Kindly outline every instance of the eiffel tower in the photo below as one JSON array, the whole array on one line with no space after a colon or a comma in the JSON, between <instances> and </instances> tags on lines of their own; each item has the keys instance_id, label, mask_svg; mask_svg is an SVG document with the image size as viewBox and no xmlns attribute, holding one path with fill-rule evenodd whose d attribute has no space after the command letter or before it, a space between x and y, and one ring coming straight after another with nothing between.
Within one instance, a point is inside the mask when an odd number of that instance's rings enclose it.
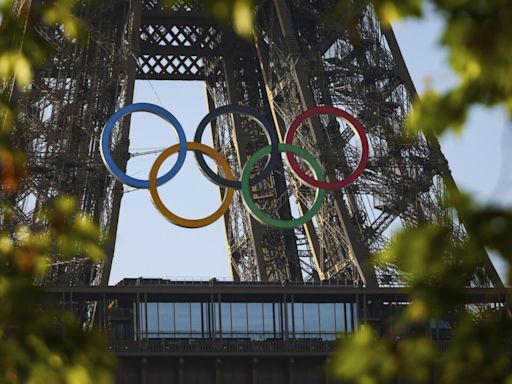
<instances>
[{"instance_id":1,"label":"eiffel tower","mask_svg":"<svg viewBox=\"0 0 512 384\"><path fill-rule=\"evenodd\" d=\"M283 0L263 1L258 7L253 41L241 39L228 27L218 24L199 3L181 1L167 7L157 0L113 0L97 6L78 5L78 14L89 26L86 44L67 41L59 28L40 28L39 34L56 48L56 56L36 74L29 93L18 95L22 111L17 136L29 159L30 177L16 199L16 213L20 222L31 225L35 211L56 195L65 193L77 197L81 207L115 238L123 189L106 171L99 154L99 137L103 126L113 112L132 101L135 80L202 80L206 83L208 107L212 109L228 104L242 104L255 108L271 121L281 140L288 126L303 110L320 105L331 105L348 111L365 126L370 145L370 159L362 176L346 189L329 193L316 219L295 230L282 230L260 224L247 211L238 192L224 219L232 276L235 281L343 281L357 286L380 287L401 285L400 277L390 268L370 267L371 256L388 244L393 228L440 220L450 223L457 239L466 237L464 225L442 203L449 185L454 185L448 165L435 138L422 136L406 145L400 139L405 119L416 93L392 29L381 26L373 7L362 1L346 7L346 11L334 20L328 16L337 1ZM350 127L329 115L311 118L299 131L296 142L320 160L329 180L341 179L353 170L359 159L358 144ZM267 143L260 126L242 117L223 115L211 123L214 146L228 161L237 177L249 156ZM292 217L290 198L296 199L299 212L306 211L311 204L314 191L305 188L287 173L280 163L274 172L253 190L258 206L276 217L284 219ZM77 285L107 285L115 243L113 239L106 247L107 261L98 265L78 258L53 265L47 282ZM112 137L112 149L118 165L125 169L129 158L128 143L130 117L117 126ZM483 263L490 287L503 285L486 254Z\"/></svg>"},{"instance_id":2,"label":"eiffel tower","mask_svg":"<svg viewBox=\"0 0 512 384\"><path fill-rule=\"evenodd\" d=\"M46 66L35 73L29 92L15 94L20 110L16 128L16 144L27 153L30 176L13 200L17 222L31 226L35 224L34 213L59 193L77 197L80 209L90 215L112 239L105 244L106 260L99 264L78 257L64 261L55 259L46 278L46 292L52 299L77 313L84 325L94 324L110 333L110 349L121 360L116 380L121 383L254 383L335 382L320 369L336 347L336 339L352 333L360 324L371 324L380 332L409 301L402 277L392 266L372 266L372 257L388 245L394 229L439 221L451 227L454 238L462 241L468 236L462 220L444 204L448 189L456 186L436 138L423 135L408 143L401 140L405 121L416 93L392 29L382 25L370 3L346 1L343 12L333 18L331 14L338 0L263 0L258 4L252 39L243 39L210 16L200 2L178 1L169 5L160 0L113 0L94 4L78 1L75 9L88 28L87 38L80 43L65 39L62 28L40 27L36 32L56 49ZM270 121L281 142L290 124L305 110L318 106L333 106L348 111L365 127L370 149L368 163L362 175L346 189L327 193L323 206L312 221L293 230L262 225L249 214L238 191L223 218L233 282L207 281L190 283L163 279L124 279L114 287L108 284L124 187L107 172L100 155L100 136L106 121L121 107L131 104L136 80L204 80L209 110L235 103L256 109ZM303 123L294 142L318 159L329 182L345 178L355 169L362 151L351 127L333 116L318 115ZM251 189L258 208L277 218L287 220L308 211L316 191L302 184L279 161L271 175ZM260 126L244 116L224 114L210 123L214 148L225 157L237 178L249 158L268 141ZM482 249L482 267L467 293L470 302L503 308L506 291L487 254ZM125 170L129 159L129 114L114 127L111 148L116 164ZM425 324L425 330L441 351L457 318L456 312L449 318ZM20 0L15 5L25 12L30 1Z\"/></svg>"}]
</instances>

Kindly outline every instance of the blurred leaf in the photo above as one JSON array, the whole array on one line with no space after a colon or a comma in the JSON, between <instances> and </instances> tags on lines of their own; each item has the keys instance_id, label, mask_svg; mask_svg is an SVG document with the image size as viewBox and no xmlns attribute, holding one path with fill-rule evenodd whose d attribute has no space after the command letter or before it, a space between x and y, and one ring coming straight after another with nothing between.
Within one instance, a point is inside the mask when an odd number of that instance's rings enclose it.
<instances>
[{"instance_id":1,"label":"blurred leaf","mask_svg":"<svg viewBox=\"0 0 512 384\"><path fill-rule=\"evenodd\" d=\"M244 38L248 39L252 38L256 8L260 1L258 0L203 0L201 2L209 13L222 23L231 25L237 34ZM163 8L168 8L174 6L178 6L182 5L182 1L178 0L163 0Z\"/></svg>"},{"instance_id":2,"label":"blurred leaf","mask_svg":"<svg viewBox=\"0 0 512 384\"><path fill-rule=\"evenodd\" d=\"M234 2L233 11L233 22L234 28L237 33L242 36L247 37L251 36L253 28L254 18L254 11L252 1L246 0L238 0Z\"/></svg>"},{"instance_id":3,"label":"blurred leaf","mask_svg":"<svg viewBox=\"0 0 512 384\"><path fill-rule=\"evenodd\" d=\"M25 86L29 84L32 78L31 65L29 61L21 52L13 51L8 51L10 52L5 52L0 55L0 77L4 78L8 78L14 75L20 88Z\"/></svg>"},{"instance_id":4,"label":"blurred leaf","mask_svg":"<svg viewBox=\"0 0 512 384\"><path fill-rule=\"evenodd\" d=\"M349 380L355 383L362 384L387 383L397 372L398 367L392 352L392 345L384 339L378 339L374 330L370 327L365 327L360 329L350 338L342 341L339 345L338 352L330 361L329 368L335 376L343 380Z\"/></svg>"},{"instance_id":5,"label":"blurred leaf","mask_svg":"<svg viewBox=\"0 0 512 384\"><path fill-rule=\"evenodd\" d=\"M75 17L72 11L75 2L68 0L55 0L49 4L52 6L47 6L42 13L42 20L46 23L50 25L58 24L63 26L65 35L69 39L77 38L83 32L85 28L79 19Z\"/></svg>"},{"instance_id":6,"label":"blurred leaf","mask_svg":"<svg viewBox=\"0 0 512 384\"><path fill-rule=\"evenodd\" d=\"M406 16L414 16L418 17L422 15L422 0L407 0L401 1L379 0L374 0L373 3L381 20L385 24L390 24L391 22Z\"/></svg>"}]
</instances>

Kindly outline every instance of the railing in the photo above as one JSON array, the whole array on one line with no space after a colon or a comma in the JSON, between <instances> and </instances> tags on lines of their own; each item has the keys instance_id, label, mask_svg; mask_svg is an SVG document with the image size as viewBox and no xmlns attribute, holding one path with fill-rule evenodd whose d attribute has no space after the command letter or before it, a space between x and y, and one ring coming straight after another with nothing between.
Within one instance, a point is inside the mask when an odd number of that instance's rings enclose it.
<instances>
[{"instance_id":1,"label":"railing","mask_svg":"<svg viewBox=\"0 0 512 384\"><path fill-rule=\"evenodd\" d=\"M117 283L118 286L159 286L182 285L204 285L209 286L217 284L258 285L272 285L313 286L355 286L354 281L345 279L343 280L306 281L261 282L257 281L238 282L234 282L232 278L228 277L211 278L196 276L181 276L177 277L156 277L126 278Z\"/></svg>"},{"instance_id":2,"label":"railing","mask_svg":"<svg viewBox=\"0 0 512 384\"><path fill-rule=\"evenodd\" d=\"M143 340L139 341L125 340L115 340L111 342L110 347L111 351L118 355L171 354L183 355L190 354L241 354L260 355L271 354L302 355L326 355L334 352L335 348L336 342L332 341L310 340L269 340L263 341L241 340L228 340L224 339L220 340L199 340L191 339L189 340Z\"/></svg>"}]
</instances>

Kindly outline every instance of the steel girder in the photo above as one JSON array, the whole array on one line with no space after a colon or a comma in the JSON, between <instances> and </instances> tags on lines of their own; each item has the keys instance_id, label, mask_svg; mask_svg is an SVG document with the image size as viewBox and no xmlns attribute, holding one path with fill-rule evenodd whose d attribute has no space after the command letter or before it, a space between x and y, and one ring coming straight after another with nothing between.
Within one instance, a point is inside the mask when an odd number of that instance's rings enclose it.
<instances>
[{"instance_id":1,"label":"steel girder","mask_svg":"<svg viewBox=\"0 0 512 384\"><path fill-rule=\"evenodd\" d=\"M62 28L41 27L38 32L54 49L55 53L44 68L37 71L28 91L16 95L20 111L14 134L15 144L27 153L28 173L20 191L12 200L20 223L31 226L35 225L34 213L56 196L63 194L74 196L78 200L79 208L100 224L101 229L112 236L105 244L106 253L111 257L115 238L122 188L108 175L99 155L99 136L104 123L117 108L131 101L135 71L135 62L132 56L133 42L138 43L133 33L138 29L137 9L141 7L137 1L116 0L100 7L78 4L77 12L89 29L84 43L78 44L65 38ZM44 282L71 285L96 285L108 282L111 262L110 258L103 263L94 263L78 255L70 260L49 260L51 267ZM129 122L127 118L123 125L117 127L113 136L113 148L120 166L126 166Z\"/></svg>"},{"instance_id":2,"label":"steel girder","mask_svg":"<svg viewBox=\"0 0 512 384\"><path fill-rule=\"evenodd\" d=\"M261 225L249 215L238 193L224 219L233 277L241 281L343 280L368 286L396 286L403 283L392 267L375 269L369 265L370 256L386 246L394 228L434 221L449 222L457 239L467 236L464 226L455 214L443 205L448 184L454 184L447 163L434 139L421 136L406 145L399 139L415 91L391 30L383 30L371 6L347 1L347 13L334 22L326 21L335 2L331 0L263 0L258 10L254 43L238 38L231 29L219 25L195 2L182 1L164 8L159 0L118 0L93 11L83 5L80 12L91 27L87 46L81 46L65 41L57 28L40 31L57 49L57 57L35 78L30 95L20 101L24 108L18 129L21 145L29 154L31 177L16 200L21 221L31 224L33 210L58 193L66 192L78 197L81 208L100 221L102 228L115 235L122 190L105 171L98 156L98 136L103 123L115 109L131 101L135 79L184 80L205 80L209 108L235 103L250 105L270 118L282 139L288 125L305 109L318 105L331 105L343 108L358 118L366 129L370 144L370 161L362 177L345 190L327 194L326 201L315 220L294 231L283 231ZM342 178L355 168L360 152L350 127L332 117L321 116L312 119L300 129L296 141L320 160L330 180ZM238 177L247 157L266 142L259 128L243 117L222 116L211 124L215 147L224 154ZM291 218L290 197L296 200L299 213L309 208L315 191L304 187L280 164L272 175L252 190L258 205L276 217ZM49 279L74 284L94 284L107 281L110 261L104 267L76 259L69 263L55 264ZM113 138L114 151L120 165L126 166L129 119L125 119ZM494 286L502 285L488 257L484 254L484 265ZM107 253L113 255L113 241Z\"/></svg>"}]
</instances>

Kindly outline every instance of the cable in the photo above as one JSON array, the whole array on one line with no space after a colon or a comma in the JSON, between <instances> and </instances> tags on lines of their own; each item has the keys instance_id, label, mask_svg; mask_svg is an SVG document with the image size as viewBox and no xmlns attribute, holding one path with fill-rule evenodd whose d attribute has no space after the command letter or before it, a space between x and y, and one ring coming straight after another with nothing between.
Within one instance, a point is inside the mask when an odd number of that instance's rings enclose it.
<instances>
[{"instance_id":1,"label":"cable","mask_svg":"<svg viewBox=\"0 0 512 384\"><path fill-rule=\"evenodd\" d=\"M164 104L160 98L153 85L151 80L148 78L147 74L142 71L141 71L145 77L146 79L146 81L148 81L151 88L161 106L165 105ZM132 51L130 52L137 65L139 68L138 59Z\"/></svg>"}]
</instances>

